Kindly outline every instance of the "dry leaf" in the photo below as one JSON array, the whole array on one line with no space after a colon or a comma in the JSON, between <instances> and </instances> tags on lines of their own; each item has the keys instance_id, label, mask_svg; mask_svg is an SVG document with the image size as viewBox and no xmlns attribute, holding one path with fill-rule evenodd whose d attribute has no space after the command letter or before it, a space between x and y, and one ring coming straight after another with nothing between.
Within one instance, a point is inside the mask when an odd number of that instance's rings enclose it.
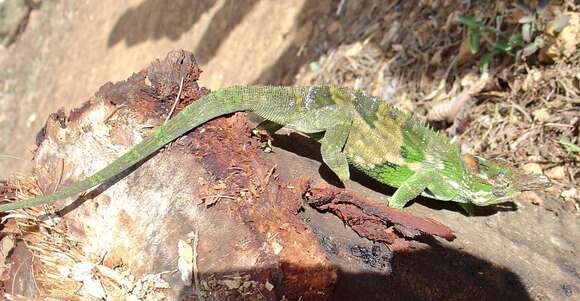
<instances>
[{"instance_id":1,"label":"dry leaf","mask_svg":"<svg viewBox=\"0 0 580 301\"><path fill-rule=\"evenodd\" d=\"M566 14L570 16L568 24L563 29L557 36L555 41L549 46L545 52L546 55L552 59L560 57L569 57L573 55L576 51L577 45L580 45L580 13L571 12Z\"/></svg>"},{"instance_id":2,"label":"dry leaf","mask_svg":"<svg viewBox=\"0 0 580 301\"><path fill-rule=\"evenodd\" d=\"M566 171L564 166L557 166L553 168L546 171L546 175L550 178L554 180L561 180L565 178L566 176Z\"/></svg>"},{"instance_id":3,"label":"dry leaf","mask_svg":"<svg viewBox=\"0 0 580 301\"><path fill-rule=\"evenodd\" d=\"M439 66L441 64L442 60L442 49L438 49L432 56L430 60L430 64L435 66Z\"/></svg>"},{"instance_id":4,"label":"dry leaf","mask_svg":"<svg viewBox=\"0 0 580 301\"><path fill-rule=\"evenodd\" d=\"M573 200L571 199L577 198L578 192L579 191L575 188L570 188L572 189L565 190L561 192L561 197L562 197L568 201Z\"/></svg>"},{"instance_id":5,"label":"dry leaf","mask_svg":"<svg viewBox=\"0 0 580 301\"><path fill-rule=\"evenodd\" d=\"M545 123L551 116L547 108L541 108L536 110L535 109L532 113L533 118L540 123Z\"/></svg>"},{"instance_id":6,"label":"dry leaf","mask_svg":"<svg viewBox=\"0 0 580 301\"><path fill-rule=\"evenodd\" d=\"M528 163L523 166L523 170L527 172L527 173L542 174L543 172L542 168L541 167L538 163Z\"/></svg>"},{"instance_id":7,"label":"dry leaf","mask_svg":"<svg viewBox=\"0 0 580 301\"><path fill-rule=\"evenodd\" d=\"M460 66L470 61L473 56L471 52L471 48L469 35L465 35L465 36L460 46L459 52L457 56L457 62L458 66Z\"/></svg>"}]
</instances>

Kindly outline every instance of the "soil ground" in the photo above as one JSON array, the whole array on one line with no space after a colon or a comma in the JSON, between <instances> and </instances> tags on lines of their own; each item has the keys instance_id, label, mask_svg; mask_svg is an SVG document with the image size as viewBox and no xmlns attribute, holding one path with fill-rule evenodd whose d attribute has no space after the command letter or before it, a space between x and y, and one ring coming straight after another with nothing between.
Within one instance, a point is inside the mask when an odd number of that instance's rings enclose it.
<instances>
[{"instance_id":1,"label":"soil ground","mask_svg":"<svg viewBox=\"0 0 580 301\"><path fill-rule=\"evenodd\" d=\"M200 82L210 89L232 84L255 82L276 63L280 56L292 41L296 30L294 22L303 5L303 1L240 1L174 1L171 7L164 1L153 0L141 1L65 1L44 1L38 9L32 10L25 30L12 45L0 51L0 108L0 176L7 176L18 171L28 171L36 133L40 130L49 114L63 108L69 110L88 100L102 84L124 79L156 58L163 57L172 49L192 49L205 72ZM270 82L277 82L277 78L270 78Z\"/></svg>"},{"instance_id":2,"label":"soil ground","mask_svg":"<svg viewBox=\"0 0 580 301\"><path fill-rule=\"evenodd\" d=\"M161 0L127 1L43 1L32 9L25 25L13 43L0 51L0 178L30 171L36 136L49 114L61 108L69 110L88 100L103 83L121 80L173 49L191 49L204 70L199 83L211 89L234 84L263 83L290 84L323 81L351 85L388 98L404 109L425 115L433 102L446 98L435 92L443 75L449 80L442 90L447 97L456 95L477 70L477 59L465 54L450 74L444 72L462 49L464 31L451 21L464 10L477 15L503 12L502 1L483 2L478 7L467 7L462 1L424 1L412 8L396 1L386 4L382 1L238 1L232 0L172 1L172 6ZM458 212L445 210L428 202L412 205L413 212L439 220L458 231L458 240L451 245L453 249L471 254L513 274L531 299L570 300L580 295L578 197L578 155L566 151L557 141L563 137L577 144L578 131L579 59L577 41L568 60L551 62L514 63L511 59L495 59L493 81L478 91L470 116L450 127L444 126L462 145L472 145L477 152L511 160L523 160L536 164L527 167L547 172L556 185L545 193L528 195L526 199L516 202L518 210L484 213L469 219ZM578 13L571 1L554 2L557 10ZM413 33L405 32L405 28L413 28Z\"/></svg>"}]
</instances>

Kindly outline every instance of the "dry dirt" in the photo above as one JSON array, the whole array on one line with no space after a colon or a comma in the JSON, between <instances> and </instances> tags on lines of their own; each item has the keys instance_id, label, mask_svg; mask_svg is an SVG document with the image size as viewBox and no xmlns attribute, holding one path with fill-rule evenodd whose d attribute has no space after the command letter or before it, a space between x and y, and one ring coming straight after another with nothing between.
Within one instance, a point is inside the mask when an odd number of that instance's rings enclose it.
<instances>
[{"instance_id":1,"label":"dry dirt","mask_svg":"<svg viewBox=\"0 0 580 301\"><path fill-rule=\"evenodd\" d=\"M46 1L37 9L32 11L26 29L9 48L0 50L0 176L7 176L15 172L28 170L35 135L43 125L48 115L62 107L69 110L87 100L102 84L127 78L131 73L142 68L155 58L164 57L167 52L173 49L188 49L193 51L205 72L200 83L211 89L238 83L249 83L258 81L263 74L278 67L277 63L284 51L290 47L299 31L295 23L301 12L304 1L191 1L181 0L173 1L171 6L160 0L132 1L66 1ZM268 82L278 82L278 78L270 77Z\"/></svg>"},{"instance_id":2,"label":"dry dirt","mask_svg":"<svg viewBox=\"0 0 580 301\"><path fill-rule=\"evenodd\" d=\"M341 1L175 0L170 6L163 0L126 1L64 1L44 1L31 12L25 28L13 44L0 50L0 179L18 172L29 173L36 135L49 115L62 107L69 110L88 100L104 83L122 80L173 49L183 48L192 51L204 71L198 83L211 89L238 83L311 83L323 77L316 70L326 71L325 57L344 58L358 72L362 69L371 78L386 66L393 73L412 73L403 83L417 90L433 91L439 83L436 72L414 72L426 64L429 70L443 70L460 47L462 32L455 25L453 35L425 26L416 30L417 36L404 33L406 19L445 20L456 7L453 1L421 1L424 6L431 6L430 13L415 15L405 14L406 7L397 3L384 5L382 1L346 1L339 18L335 16ZM478 99L467 124L474 122L467 134L457 138L461 143L474 144L476 149L502 158L530 156L544 171L549 170L557 180L554 190L514 202L514 207L482 212L474 217L467 217L459 212L428 201L421 201L408 208L415 214L436 219L456 230L459 239L440 248L421 250L416 255L395 260L394 268L411 275L411 267L418 269L412 284L401 275L397 286L429 285L429 278L437 273L437 266L430 266L432 257L441 257L442 269L456 270L466 275L481 274L482 288L487 280L500 288L513 287L515 293L503 295L536 300L572 300L580 295L578 198L577 183L579 175L576 156L567 154L554 139L558 134L571 138L578 136L578 99L570 105L554 107L542 100L523 104L517 99L522 95L539 98L563 91L567 83L578 92L578 63L557 65L546 65L529 72L536 80L535 87L550 86L554 92L532 88L520 93L497 92L504 86L525 85L528 68L510 64ZM488 129L507 128L513 130L514 140L524 134L540 139L529 139L527 148L547 140L546 147L531 153L510 152L505 141L493 136L484 143L476 137L487 130L479 125L486 122L493 125ZM292 165L279 167L296 176L310 173L318 175L319 171L312 168L311 158L279 139L276 146L291 152L281 151L273 155L292 160ZM414 95L409 88L396 95L396 103L406 109L423 113L438 96ZM365 182L364 177L356 176L350 187L376 199L384 198L384 190ZM352 71L331 66L347 78L338 83L348 83L381 95L389 94L389 90L352 79ZM402 53L410 39L419 46L430 45L430 40L432 36L443 51L438 53L435 46L424 54L410 51L411 55L401 62ZM465 65L448 76L458 82L468 74ZM555 130L538 130L537 124L542 117L555 126ZM561 1L561 7L571 10L571 1ZM378 39L376 52L367 42ZM520 128L529 119L534 121L534 126ZM495 64L508 66L511 62L503 60ZM378 77L377 82L385 83L391 79ZM553 72L568 69L567 75Z\"/></svg>"}]
</instances>

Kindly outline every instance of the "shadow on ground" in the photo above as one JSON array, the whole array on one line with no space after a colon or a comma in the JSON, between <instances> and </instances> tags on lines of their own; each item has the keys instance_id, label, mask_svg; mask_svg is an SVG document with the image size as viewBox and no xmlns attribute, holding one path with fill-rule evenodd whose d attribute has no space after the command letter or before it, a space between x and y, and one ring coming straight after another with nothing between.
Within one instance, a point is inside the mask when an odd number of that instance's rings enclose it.
<instances>
[{"instance_id":1,"label":"shadow on ground","mask_svg":"<svg viewBox=\"0 0 580 301\"><path fill-rule=\"evenodd\" d=\"M393 260L392 271L388 268L381 271L351 272L346 270L338 264L338 279L329 300L475 300L516 300L521 301L532 300L518 276L510 271L496 266L491 263L466 253L444 248L430 248L405 255L396 255ZM271 275L271 279L279 278L279 283L273 283L275 290L274 296L267 296L268 292L254 292L256 296L262 294L268 299L282 299L282 293L285 289L280 267L258 270L234 270L200 275L200 280L213 279L211 280L227 279L227 275ZM218 299L235 300L244 296L233 290L218 289L214 290L204 292L209 299ZM304 268L285 267L292 270L291 274L320 273L320 267ZM193 289L189 288L180 292L179 300L188 300L192 299ZM286 291L285 296L291 300L297 299L301 296L300 292L294 292Z\"/></svg>"},{"instance_id":2,"label":"shadow on ground","mask_svg":"<svg viewBox=\"0 0 580 301\"><path fill-rule=\"evenodd\" d=\"M169 4L162 0L147 0L141 4L126 11L118 20L109 36L108 45L110 47L124 40L129 47L149 40L158 40L164 38L172 40L177 40L186 32L190 30L203 14L207 12L215 5L215 1L209 0L201 0L191 1L183 0L173 1ZM220 45L251 10L258 0L227 0L217 11L209 24L200 41L204 41L193 51L197 60L201 64L207 63L215 54Z\"/></svg>"},{"instance_id":3,"label":"shadow on ground","mask_svg":"<svg viewBox=\"0 0 580 301\"><path fill-rule=\"evenodd\" d=\"M163 0L146 0L137 6L129 9L118 19L108 39L108 46L111 47L123 41L128 45L131 46L150 40L158 40L163 38L167 38L171 40L177 40L195 24L200 18L205 13L215 4L215 1L209 0L198 0L194 1L184 0L179 0L171 1L171 4Z\"/></svg>"},{"instance_id":4,"label":"shadow on ground","mask_svg":"<svg viewBox=\"0 0 580 301\"><path fill-rule=\"evenodd\" d=\"M305 1L294 22L292 42L269 68L263 71L255 82L257 84L291 84L301 67L342 43L348 43L359 39L372 20L380 19L391 5L379 6L373 5L371 0L359 1L348 4L348 10L345 8L340 16L336 15L339 2L328 0L320 1ZM176 40L193 27L196 22L215 5L215 1L207 0L191 1L181 0L173 1L170 6L164 0L147 0L137 6L126 11L117 21L108 38L108 46L111 47L123 41L130 47L148 40L157 40L165 38L172 40ZM213 16L198 45L193 53L200 64L205 64L213 58L222 43L228 38L232 31L256 5L257 0L227 0ZM252 43L241 37L235 37L242 43ZM184 15L184 11L190 12Z\"/></svg>"}]
</instances>

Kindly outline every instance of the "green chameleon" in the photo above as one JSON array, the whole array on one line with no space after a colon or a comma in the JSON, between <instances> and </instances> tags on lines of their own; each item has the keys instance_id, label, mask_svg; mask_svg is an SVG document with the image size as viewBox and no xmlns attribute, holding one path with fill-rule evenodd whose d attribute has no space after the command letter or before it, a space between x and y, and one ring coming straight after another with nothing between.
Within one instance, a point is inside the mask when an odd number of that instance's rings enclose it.
<instances>
[{"instance_id":1,"label":"green chameleon","mask_svg":"<svg viewBox=\"0 0 580 301\"><path fill-rule=\"evenodd\" d=\"M202 124L217 117L239 111L251 111L265 119L264 125L272 132L283 127L308 135L319 134L323 161L342 181L349 179L349 164L373 178L387 185L398 188L389 201L389 206L401 209L408 202L422 194L435 199L460 203L467 209L472 205L483 206L503 202L526 190L542 189L550 185L546 176L521 173L507 165L468 155L462 155L458 147L411 116L376 98L368 96L364 92L337 87L284 87L262 86L233 86L215 91L192 103L121 157L93 175L55 193L22 201L0 205L0 211L19 209L48 203L82 193L116 176L182 135Z\"/></svg>"}]
</instances>

